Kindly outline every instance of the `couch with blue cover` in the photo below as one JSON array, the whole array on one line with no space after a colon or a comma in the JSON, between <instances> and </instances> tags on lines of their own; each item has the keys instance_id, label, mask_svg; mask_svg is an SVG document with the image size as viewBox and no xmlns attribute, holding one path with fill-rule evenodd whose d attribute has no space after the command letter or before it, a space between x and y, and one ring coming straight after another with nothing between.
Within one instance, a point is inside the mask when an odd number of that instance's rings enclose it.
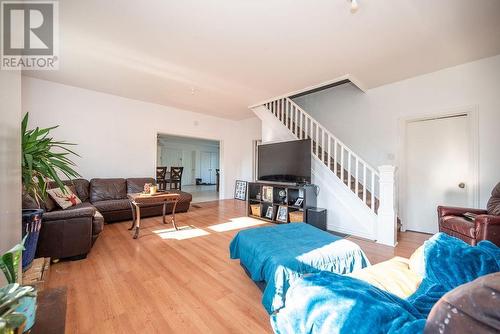
<instances>
[{"instance_id":1,"label":"couch with blue cover","mask_svg":"<svg viewBox=\"0 0 500 334\"><path fill-rule=\"evenodd\" d=\"M304 277L296 282L288 290L283 308L271 316L272 327L276 333L422 333L426 327L426 333L457 333L455 328L462 328L458 333L493 333L500 331L500 299L495 289L500 290L500 284L469 283L492 273L490 280L498 283L500 268L500 248L488 241L482 241L476 246L471 246L460 240L442 233L438 233L425 242L420 260L414 257L405 265L399 260L399 269L392 265L384 264L380 267L379 275L370 267L349 275L341 275L329 272L323 272ZM453 294L456 288L462 289L467 284L481 284L482 290L474 289L469 291L487 291L474 298L468 294L465 299L470 303L474 300L481 300L492 307L480 309L475 306L460 304L462 310L472 309L477 311L478 317L472 317L463 310L464 317L459 316L459 309L445 304L444 308L449 307L449 312L435 311L433 307L441 306L448 293ZM458 319L464 320L465 315L477 325L472 332L465 326L456 326ZM408 270L414 273L408 274Z\"/></svg>"}]
</instances>

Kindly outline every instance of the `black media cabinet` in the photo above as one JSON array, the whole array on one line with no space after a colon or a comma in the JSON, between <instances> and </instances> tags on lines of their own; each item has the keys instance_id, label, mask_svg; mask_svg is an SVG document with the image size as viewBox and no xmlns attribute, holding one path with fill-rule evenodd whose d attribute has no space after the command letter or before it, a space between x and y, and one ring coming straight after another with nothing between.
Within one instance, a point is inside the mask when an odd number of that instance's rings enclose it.
<instances>
[{"instance_id":1,"label":"black media cabinet","mask_svg":"<svg viewBox=\"0 0 500 334\"><path fill-rule=\"evenodd\" d=\"M251 217L275 223L288 223L291 221L298 221L307 222L307 209L316 207L317 196L316 193L316 187L312 185L295 186L272 183L258 182L248 182L247 215ZM272 215L265 217L271 206ZM298 198L302 198L302 203L297 204Z\"/></svg>"}]
</instances>

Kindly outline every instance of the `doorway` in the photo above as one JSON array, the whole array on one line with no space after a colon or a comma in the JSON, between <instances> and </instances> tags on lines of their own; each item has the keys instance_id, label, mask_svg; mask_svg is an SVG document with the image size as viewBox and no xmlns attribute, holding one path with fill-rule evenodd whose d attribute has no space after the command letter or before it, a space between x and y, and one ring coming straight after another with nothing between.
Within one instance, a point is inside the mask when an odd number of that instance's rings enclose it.
<instances>
[{"instance_id":1,"label":"doorway","mask_svg":"<svg viewBox=\"0 0 500 334\"><path fill-rule=\"evenodd\" d=\"M166 167L167 171L174 167L183 167L183 171L181 181L182 191L191 193L193 197L192 203L219 200L219 189L217 173L220 165L220 142L213 140L161 134L157 134L157 167ZM171 187L167 184L167 190Z\"/></svg>"},{"instance_id":2,"label":"doorway","mask_svg":"<svg viewBox=\"0 0 500 334\"><path fill-rule=\"evenodd\" d=\"M475 160L475 153L473 129L473 119L468 112L450 115L405 121L405 170L404 223L404 229L420 232L433 234L438 232L437 206L442 205L464 207L474 206L477 189L474 175L477 171Z\"/></svg>"}]
</instances>

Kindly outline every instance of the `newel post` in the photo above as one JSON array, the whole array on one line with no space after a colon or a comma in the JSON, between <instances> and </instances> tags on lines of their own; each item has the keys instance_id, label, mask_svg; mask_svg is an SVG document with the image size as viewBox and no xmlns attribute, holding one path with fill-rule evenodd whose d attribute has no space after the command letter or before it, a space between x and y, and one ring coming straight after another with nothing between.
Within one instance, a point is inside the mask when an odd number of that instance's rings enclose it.
<instances>
[{"instance_id":1,"label":"newel post","mask_svg":"<svg viewBox=\"0 0 500 334\"><path fill-rule=\"evenodd\" d=\"M394 246L397 244L397 227L395 209L395 167L390 165L385 165L377 167L380 175L379 184L379 203L377 223L377 242L385 245Z\"/></svg>"}]
</instances>

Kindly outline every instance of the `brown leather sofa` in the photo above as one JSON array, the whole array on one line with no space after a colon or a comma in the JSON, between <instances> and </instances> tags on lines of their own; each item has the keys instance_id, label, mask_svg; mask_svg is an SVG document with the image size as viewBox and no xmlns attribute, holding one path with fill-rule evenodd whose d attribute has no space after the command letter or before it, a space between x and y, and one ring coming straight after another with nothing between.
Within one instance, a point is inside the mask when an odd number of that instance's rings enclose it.
<instances>
[{"instance_id":1,"label":"brown leather sofa","mask_svg":"<svg viewBox=\"0 0 500 334\"><path fill-rule=\"evenodd\" d=\"M500 183L498 183L492 192L491 197L488 202L486 210L479 209L452 207L438 206L439 231L453 236L459 238L472 245L476 245L480 240L488 240L500 246ZM473 213L477 215L473 221L466 219L463 215L467 212Z\"/></svg>"},{"instance_id":2,"label":"brown leather sofa","mask_svg":"<svg viewBox=\"0 0 500 334\"><path fill-rule=\"evenodd\" d=\"M460 286L452 290L443 296L433 307L426 321L424 332L425 334L444 333L442 334L472 333L477 334L500 333L500 322L498 316L498 311L500 308L500 298L496 297L500 294L500 272L496 272L479 278L469 283Z\"/></svg>"},{"instance_id":3,"label":"brown leather sofa","mask_svg":"<svg viewBox=\"0 0 500 334\"><path fill-rule=\"evenodd\" d=\"M131 178L127 179L92 179L90 182L90 201L104 217L105 223L128 220L132 220L132 213L129 201L127 197L127 193L135 193L143 191L144 183L155 183L154 179L150 178ZM181 196L176 208L176 212L184 212L188 211L192 198L191 194L179 191L172 191L180 194ZM162 215L162 205L155 204L147 206L141 206L141 217L148 217ZM167 214L172 212L172 204L167 204Z\"/></svg>"},{"instance_id":4,"label":"brown leather sofa","mask_svg":"<svg viewBox=\"0 0 500 334\"><path fill-rule=\"evenodd\" d=\"M81 199L82 203L63 211L49 199L45 203L41 203L41 207L44 211L37 249L37 257L50 257L54 259L60 259L64 258L77 259L85 258L87 254L103 229L104 223L132 220L132 211L126 193L142 192L145 183L154 183L154 178L132 178L126 179L118 178L116 179L93 179L89 181L82 179L78 179L63 182L78 194L76 195ZM180 192L181 196L175 212L184 212L188 211L192 197L190 193ZM141 210L141 217L146 217L162 215L162 205L152 205ZM37 207L36 202L24 193L23 198L23 208L32 208ZM171 214L172 208L170 204L166 212ZM48 184L49 188L54 188L55 184Z\"/></svg>"}]
</instances>

